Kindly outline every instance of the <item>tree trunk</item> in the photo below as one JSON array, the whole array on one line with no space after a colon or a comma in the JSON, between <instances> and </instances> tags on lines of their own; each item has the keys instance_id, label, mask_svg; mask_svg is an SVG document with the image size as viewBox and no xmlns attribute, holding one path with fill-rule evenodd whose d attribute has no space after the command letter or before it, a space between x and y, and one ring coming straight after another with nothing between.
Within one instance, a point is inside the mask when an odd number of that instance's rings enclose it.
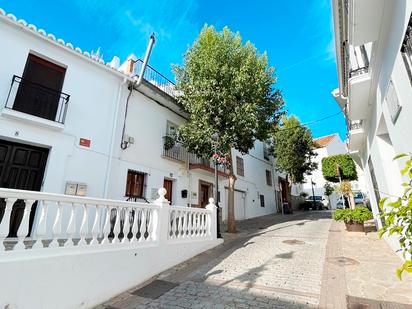
<instances>
[{"instance_id":1,"label":"tree trunk","mask_svg":"<svg viewBox=\"0 0 412 309\"><path fill-rule=\"evenodd\" d=\"M234 212L234 200L235 186L236 176L234 175L232 155L230 150L228 159L229 167L229 178L228 199L228 206L227 204L228 210L227 226L229 234L230 233L236 233L235 213Z\"/></svg>"},{"instance_id":2,"label":"tree trunk","mask_svg":"<svg viewBox=\"0 0 412 309\"><path fill-rule=\"evenodd\" d=\"M349 205L350 209L355 209L355 205L354 196L352 192L351 191L348 195Z\"/></svg>"},{"instance_id":3,"label":"tree trunk","mask_svg":"<svg viewBox=\"0 0 412 309\"><path fill-rule=\"evenodd\" d=\"M288 186L287 196L287 200L289 211L290 212L291 212L293 208L292 201L292 193L291 195L292 187L293 184L291 179L288 174L287 176Z\"/></svg>"}]
</instances>

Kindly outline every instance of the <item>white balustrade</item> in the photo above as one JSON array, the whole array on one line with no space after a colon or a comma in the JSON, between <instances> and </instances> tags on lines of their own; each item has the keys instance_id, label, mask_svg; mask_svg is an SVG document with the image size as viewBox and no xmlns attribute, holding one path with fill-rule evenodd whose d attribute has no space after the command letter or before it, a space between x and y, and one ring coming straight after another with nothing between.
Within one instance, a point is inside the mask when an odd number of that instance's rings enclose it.
<instances>
[{"instance_id":1,"label":"white balustrade","mask_svg":"<svg viewBox=\"0 0 412 309\"><path fill-rule=\"evenodd\" d=\"M168 234L170 239L179 239L202 238L208 238L216 236L211 234L211 230L206 226L212 222L210 218L213 212L207 209L197 208L192 208L176 206L171 206L169 210L169 215L170 221Z\"/></svg>"},{"instance_id":2,"label":"white balustrade","mask_svg":"<svg viewBox=\"0 0 412 309\"><path fill-rule=\"evenodd\" d=\"M165 197L166 192L164 188L159 189L159 198L153 203L130 202L100 199L0 188L0 210L3 210L3 216L0 222L0 254L6 253L11 254L19 249L28 252L32 250L65 250L65 248L94 248L116 246L142 246L147 243L160 246L169 241L211 240L216 238L216 210L212 199L206 209L175 206L170 206ZM20 210L21 222L17 222L13 211L17 206ZM37 212L30 231L30 216L32 209ZM13 231L17 230L16 236L11 237ZM19 226L10 226L15 223Z\"/></svg>"}]
</instances>

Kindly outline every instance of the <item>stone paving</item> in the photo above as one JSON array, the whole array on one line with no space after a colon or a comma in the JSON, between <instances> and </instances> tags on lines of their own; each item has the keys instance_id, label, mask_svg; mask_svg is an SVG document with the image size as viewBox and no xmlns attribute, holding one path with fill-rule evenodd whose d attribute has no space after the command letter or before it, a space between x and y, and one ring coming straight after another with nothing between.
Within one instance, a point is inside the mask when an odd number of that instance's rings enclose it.
<instances>
[{"instance_id":1,"label":"stone paving","mask_svg":"<svg viewBox=\"0 0 412 309\"><path fill-rule=\"evenodd\" d=\"M383 240L378 239L376 232L360 233L347 233L342 222L333 222L330 218L330 211L301 213L289 216L269 216L238 222L238 233L234 234L223 233L225 244L201 254L161 274L144 288L136 287L99 306L98 309L165 308L280 308L383 309L412 309L412 276L405 274L402 282L395 277L395 270L402 262Z\"/></svg>"},{"instance_id":2,"label":"stone paving","mask_svg":"<svg viewBox=\"0 0 412 309\"><path fill-rule=\"evenodd\" d=\"M313 308L319 305L322 275L329 228L331 221L329 212L310 212L287 216L269 216L245 221L238 225L239 232L235 235L224 234L225 244L207 252L160 275L157 279L173 283L177 286L153 298L137 296L140 292L137 287L112 299L99 307L108 309L151 308Z\"/></svg>"}]
</instances>

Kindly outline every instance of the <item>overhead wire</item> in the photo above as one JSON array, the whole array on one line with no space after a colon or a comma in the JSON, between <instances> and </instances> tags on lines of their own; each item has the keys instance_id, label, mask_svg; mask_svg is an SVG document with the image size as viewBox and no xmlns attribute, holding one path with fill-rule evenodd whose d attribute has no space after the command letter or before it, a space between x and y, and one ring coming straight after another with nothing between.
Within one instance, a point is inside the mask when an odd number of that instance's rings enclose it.
<instances>
[{"instance_id":1,"label":"overhead wire","mask_svg":"<svg viewBox=\"0 0 412 309\"><path fill-rule=\"evenodd\" d=\"M295 126L286 128L282 128L282 127L276 130L276 131L280 131L289 130L301 127L306 127L313 124L320 122L325 120L336 116L342 113L342 111L340 111L338 112L324 117L308 122Z\"/></svg>"}]
</instances>

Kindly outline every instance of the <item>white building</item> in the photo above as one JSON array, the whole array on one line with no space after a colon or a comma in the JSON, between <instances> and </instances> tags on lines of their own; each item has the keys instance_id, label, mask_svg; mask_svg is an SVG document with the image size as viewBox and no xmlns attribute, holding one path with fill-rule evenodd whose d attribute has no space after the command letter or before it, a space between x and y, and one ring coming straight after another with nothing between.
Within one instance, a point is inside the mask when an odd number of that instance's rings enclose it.
<instances>
[{"instance_id":1,"label":"white building","mask_svg":"<svg viewBox=\"0 0 412 309\"><path fill-rule=\"evenodd\" d=\"M321 196L327 199L324 188L326 181L323 176L322 169L322 159L329 156L348 153L344 143L341 139L339 135L336 133L330 135L321 137L314 139L314 143L318 147L314 150L317 155L314 160L318 164L318 168L309 175L305 176L305 181L303 184L303 190L310 196L312 196L312 181L313 183L313 187L314 195ZM357 166L358 181L351 181L353 191L360 191L364 193L366 188L364 182L364 177L362 169ZM330 198L331 209L335 209L337 205L337 201L340 196L337 192L333 192ZM331 183L333 187L336 184Z\"/></svg>"},{"instance_id":2,"label":"white building","mask_svg":"<svg viewBox=\"0 0 412 309\"><path fill-rule=\"evenodd\" d=\"M339 88L332 92L344 112L347 120L350 152L365 172L365 176L371 202L376 221L380 226L378 200L384 196L398 196L402 194L400 167L398 162L391 159L400 152L411 152L412 143L409 137L412 133L412 125L411 121L412 107L410 103L412 99L412 60L411 22L412 0L353 0L349 1L333 0L333 9Z\"/></svg>"},{"instance_id":3,"label":"white building","mask_svg":"<svg viewBox=\"0 0 412 309\"><path fill-rule=\"evenodd\" d=\"M178 146L166 151L164 147L164 137L187 119L186 115L179 109L173 96L173 83L148 65L143 82L137 90L133 90L128 101L130 85L134 82L132 76L138 73L142 62L132 55L121 65L117 57L107 64L98 54L90 54L30 24L0 10L1 63L0 96L5 103L0 116L0 187L124 200L131 199L156 199L158 187L166 187L169 191L167 197L174 205L204 207L213 193L214 174L210 162L197 158ZM262 142L257 142L249 154L243 155L233 150L234 168L237 176L235 197L236 219L244 219L273 213L280 210L280 185L282 179L273 167L273 159L269 156ZM221 169L219 191L224 220L227 215L227 177L225 171ZM19 222L19 215L15 215L16 229Z\"/></svg>"}]
</instances>

